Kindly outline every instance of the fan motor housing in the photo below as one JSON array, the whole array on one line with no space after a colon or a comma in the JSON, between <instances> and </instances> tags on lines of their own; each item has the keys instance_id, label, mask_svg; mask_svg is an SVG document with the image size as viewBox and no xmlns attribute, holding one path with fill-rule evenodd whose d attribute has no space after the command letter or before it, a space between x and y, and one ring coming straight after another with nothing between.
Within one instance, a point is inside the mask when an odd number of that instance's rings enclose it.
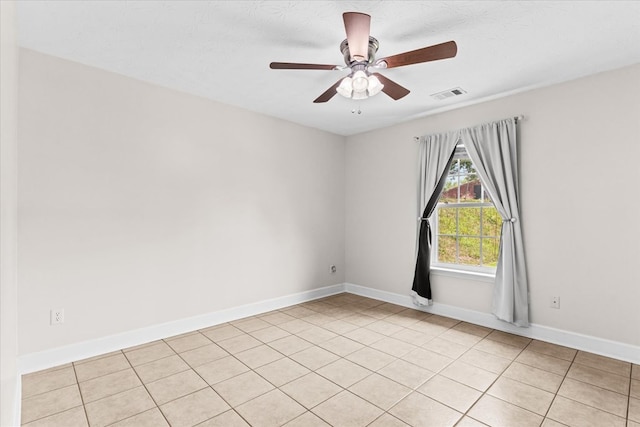
<instances>
[{"instance_id":1,"label":"fan motor housing","mask_svg":"<svg viewBox=\"0 0 640 427\"><path fill-rule=\"evenodd\" d=\"M365 62L368 64L372 64L375 58L375 54L379 47L379 43L377 39L369 35L368 54L368 60ZM344 39L340 45L340 50L344 57L345 64L350 67L353 63L357 63L359 61L353 61L352 62L347 39Z\"/></svg>"}]
</instances>

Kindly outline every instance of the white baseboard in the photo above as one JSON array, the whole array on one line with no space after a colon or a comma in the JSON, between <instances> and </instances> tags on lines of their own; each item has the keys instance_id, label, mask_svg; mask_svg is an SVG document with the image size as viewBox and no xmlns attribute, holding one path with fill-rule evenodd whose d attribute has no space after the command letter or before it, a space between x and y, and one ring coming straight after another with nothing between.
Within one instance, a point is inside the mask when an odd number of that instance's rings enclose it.
<instances>
[{"instance_id":1,"label":"white baseboard","mask_svg":"<svg viewBox=\"0 0 640 427\"><path fill-rule=\"evenodd\" d=\"M23 374L33 372L165 338L223 323L305 302L343 292L347 292L415 309L456 319L506 332L573 348L634 363L640 365L640 347L618 342L535 324L531 324L530 328L521 328L499 320L490 314L437 303L427 307L416 307L410 295L402 295L348 283L344 283L241 306L127 332L21 356L18 359L18 373Z\"/></svg>"},{"instance_id":2,"label":"white baseboard","mask_svg":"<svg viewBox=\"0 0 640 427\"><path fill-rule=\"evenodd\" d=\"M434 302L432 306L422 307L417 307L409 294L402 295L345 282L344 287L346 293L347 292L435 314L440 315L510 333L601 355L633 363L640 364L640 347L624 343L554 328L536 324L532 324L527 328L522 328L499 320L491 314L466 309Z\"/></svg>"},{"instance_id":3,"label":"white baseboard","mask_svg":"<svg viewBox=\"0 0 640 427\"><path fill-rule=\"evenodd\" d=\"M276 298L197 316L95 339L39 352L23 355L18 358L18 369L19 375L38 371L91 357L197 330L286 307L339 293L344 292L344 283L330 286Z\"/></svg>"}]
</instances>

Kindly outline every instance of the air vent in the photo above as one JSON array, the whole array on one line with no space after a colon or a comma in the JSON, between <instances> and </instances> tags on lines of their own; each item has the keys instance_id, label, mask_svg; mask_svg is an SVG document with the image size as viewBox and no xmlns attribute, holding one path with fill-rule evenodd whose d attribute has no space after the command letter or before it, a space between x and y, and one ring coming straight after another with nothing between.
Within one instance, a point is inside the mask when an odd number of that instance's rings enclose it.
<instances>
[{"instance_id":1,"label":"air vent","mask_svg":"<svg viewBox=\"0 0 640 427\"><path fill-rule=\"evenodd\" d=\"M438 100L442 100L453 97L463 95L467 93L466 91L459 87L456 87L451 89L434 94L430 95L435 99Z\"/></svg>"}]
</instances>

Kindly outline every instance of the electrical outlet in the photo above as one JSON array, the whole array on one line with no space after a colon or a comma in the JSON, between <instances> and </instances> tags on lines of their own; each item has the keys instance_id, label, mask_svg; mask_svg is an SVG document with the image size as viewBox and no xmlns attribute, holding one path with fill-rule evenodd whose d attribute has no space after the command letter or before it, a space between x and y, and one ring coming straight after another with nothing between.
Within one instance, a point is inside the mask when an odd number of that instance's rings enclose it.
<instances>
[{"instance_id":1,"label":"electrical outlet","mask_svg":"<svg viewBox=\"0 0 640 427\"><path fill-rule=\"evenodd\" d=\"M334 265L331 265L329 268L331 274L336 273L337 269L338 268Z\"/></svg>"},{"instance_id":2,"label":"electrical outlet","mask_svg":"<svg viewBox=\"0 0 640 427\"><path fill-rule=\"evenodd\" d=\"M560 297L558 296L552 296L550 302L550 307L555 309L559 309L560 307Z\"/></svg>"},{"instance_id":3,"label":"electrical outlet","mask_svg":"<svg viewBox=\"0 0 640 427\"><path fill-rule=\"evenodd\" d=\"M52 309L50 313L50 324L52 325L56 325L64 323L64 309Z\"/></svg>"}]
</instances>

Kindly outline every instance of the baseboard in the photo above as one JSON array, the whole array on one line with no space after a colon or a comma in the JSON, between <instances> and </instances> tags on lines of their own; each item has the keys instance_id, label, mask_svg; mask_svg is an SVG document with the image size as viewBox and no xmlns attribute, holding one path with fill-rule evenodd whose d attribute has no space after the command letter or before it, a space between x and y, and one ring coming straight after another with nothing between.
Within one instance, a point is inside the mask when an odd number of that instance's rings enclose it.
<instances>
[{"instance_id":1,"label":"baseboard","mask_svg":"<svg viewBox=\"0 0 640 427\"><path fill-rule=\"evenodd\" d=\"M402 295L349 283L345 283L343 288L347 292L435 314L440 315L510 333L601 355L633 363L640 364L640 347L624 343L554 328L536 324L531 324L529 328L522 328L499 320L491 314L461 308L435 302L431 306L423 307L416 307L410 295Z\"/></svg>"},{"instance_id":2,"label":"baseboard","mask_svg":"<svg viewBox=\"0 0 640 427\"><path fill-rule=\"evenodd\" d=\"M220 324L286 307L339 293L344 292L344 283L298 293L197 316L139 329L43 351L24 355L18 358L18 371L20 375L45 369L134 346Z\"/></svg>"}]
</instances>

